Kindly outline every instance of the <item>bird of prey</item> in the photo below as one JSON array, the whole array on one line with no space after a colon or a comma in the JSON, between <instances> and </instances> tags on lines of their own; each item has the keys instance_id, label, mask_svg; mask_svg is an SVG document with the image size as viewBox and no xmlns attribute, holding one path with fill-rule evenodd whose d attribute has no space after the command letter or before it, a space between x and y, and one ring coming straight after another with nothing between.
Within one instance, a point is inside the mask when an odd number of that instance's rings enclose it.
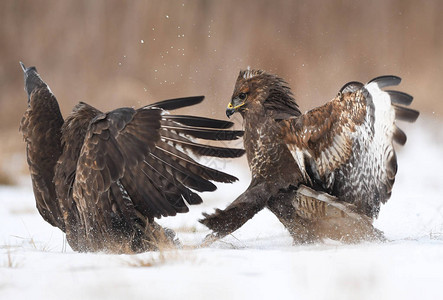
<instances>
[{"instance_id":1,"label":"bird of prey","mask_svg":"<svg viewBox=\"0 0 443 300\"><path fill-rule=\"evenodd\" d=\"M172 246L176 241L173 232L158 225L153 219L163 216L171 216L189 211L187 204L200 204L203 200L196 192L213 191L217 188L211 181L230 183L238 178L195 162L191 155L228 158L244 155L244 150L200 144L196 139L227 141L237 139L243 135L242 131L228 130L234 123L209 118L180 115L171 115L166 111L198 104L203 100L203 96L181 98L162 101L136 109L130 108L121 108L105 113L83 102L77 104L67 118L63 120L56 98L46 83L42 80L35 67L26 68L21 62L25 80L25 90L28 95L28 105L19 127L26 143L27 157L38 211L46 221L65 232L69 245L76 251L105 251L115 253L132 253L158 249L164 244Z\"/></svg>"},{"instance_id":2,"label":"bird of prey","mask_svg":"<svg viewBox=\"0 0 443 300\"><path fill-rule=\"evenodd\" d=\"M414 122L420 113L405 106L411 105L412 97L408 94L382 88L398 85L402 79L395 76L380 76L364 84L357 82L350 82L344 85L332 100L321 106L302 114L288 85L283 79L263 71L249 69L240 72L236 82L232 98L226 111L228 117L238 111L243 118L244 132L244 146L253 178L247 190L223 210L218 209L211 215L205 214L201 222L214 232L205 239L208 243L232 233L265 207L271 210L289 231L296 243L313 242L328 238L350 242L356 242L364 239L373 240L383 240L383 233L372 226L372 220L378 216L381 203L386 203L390 197L397 169L396 155L393 144L405 145L407 135L395 125L397 120Z\"/></svg>"}]
</instances>

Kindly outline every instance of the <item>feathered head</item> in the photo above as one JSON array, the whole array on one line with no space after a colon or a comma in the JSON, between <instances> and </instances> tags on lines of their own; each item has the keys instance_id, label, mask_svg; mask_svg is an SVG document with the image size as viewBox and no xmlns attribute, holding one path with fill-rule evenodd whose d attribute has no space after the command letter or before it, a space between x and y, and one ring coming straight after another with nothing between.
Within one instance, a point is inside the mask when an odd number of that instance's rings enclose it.
<instances>
[{"instance_id":1,"label":"feathered head","mask_svg":"<svg viewBox=\"0 0 443 300\"><path fill-rule=\"evenodd\" d=\"M229 117L236 112L240 112L242 114L253 106L263 106L265 110L277 119L282 119L290 116L299 115L300 113L298 106L294 99L291 91L286 81L275 75L269 74L262 70L249 69L241 70L237 79L231 100L226 110L226 115Z\"/></svg>"}]
</instances>

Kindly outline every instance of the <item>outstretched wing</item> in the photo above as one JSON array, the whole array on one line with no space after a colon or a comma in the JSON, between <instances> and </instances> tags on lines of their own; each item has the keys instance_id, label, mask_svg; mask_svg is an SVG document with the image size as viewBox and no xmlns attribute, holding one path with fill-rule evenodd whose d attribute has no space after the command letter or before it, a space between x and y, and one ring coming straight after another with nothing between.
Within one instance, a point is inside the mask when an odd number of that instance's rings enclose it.
<instances>
[{"instance_id":1,"label":"outstretched wing","mask_svg":"<svg viewBox=\"0 0 443 300\"><path fill-rule=\"evenodd\" d=\"M172 216L179 212L188 212L187 204L197 204L202 202L200 196L193 191L213 191L217 187L210 181L231 182L238 179L233 176L199 164L183 151L188 150L199 156L236 157L243 155L244 150L204 145L194 141L192 137L214 140L233 140L242 136L242 131L222 130L233 125L221 121L204 118L167 115L163 108L173 109L202 102L203 97L192 97L187 99L174 99L147 106L139 109L123 108L99 115L93 119L87 131L77 164L73 186L73 197L79 209L81 222L85 227L86 234L102 240L109 234L110 228L122 228L133 225L136 220L144 220L164 216Z\"/></svg>"},{"instance_id":2,"label":"outstretched wing","mask_svg":"<svg viewBox=\"0 0 443 300\"><path fill-rule=\"evenodd\" d=\"M282 121L282 126L286 142L293 156L303 173L307 184L313 186L318 186L332 195L337 196L340 200L352 203L363 213L371 217L378 216L380 202L385 203L390 197L397 169L396 155L393 145L393 141L403 145L406 141L406 135L396 126L396 120L403 120L413 122L418 118L418 112L405 107L412 102L412 97L407 94L395 91L382 91L383 87L400 84L401 78L394 76L382 76L372 80L366 85L356 82L346 84L335 98L323 106L310 111L300 116Z\"/></svg>"}]
</instances>

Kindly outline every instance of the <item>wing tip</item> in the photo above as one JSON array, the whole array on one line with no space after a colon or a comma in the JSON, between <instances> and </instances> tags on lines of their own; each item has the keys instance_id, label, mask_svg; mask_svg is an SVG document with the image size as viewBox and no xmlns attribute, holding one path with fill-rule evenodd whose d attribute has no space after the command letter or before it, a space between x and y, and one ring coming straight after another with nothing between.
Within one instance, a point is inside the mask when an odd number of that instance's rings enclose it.
<instances>
[{"instance_id":1,"label":"wing tip","mask_svg":"<svg viewBox=\"0 0 443 300\"><path fill-rule=\"evenodd\" d=\"M200 103L204 100L205 96L201 95L202 96L193 96L176 98L164 100L145 106L144 108L148 109L149 108L158 108L166 110L173 110L181 108L195 105Z\"/></svg>"},{"instance_id":2,"label":"wing tip","mask_svg":"<svg viewBox=\"0 0 443 300\"><path fill-rule=\"evenodd\" d=\"M364 86L361 82L356 81L352 81L343 85L341 89L340 88L339 93L342 93L355 92L360 89Z\"/></svg>"},{"instance_id":3,"label":"wing tip","mask_svg":"<svg viewBox=\"0 0 443 300\"><path fill-rule=\"evenodd\" d=\"M400 84L401 80L401 78L395 75L384 75L373 78L366 84L375 83L379 86L380 89L389 86L395 86Z\"/></svg>"},{"instance_id":4,"label":"wing tip","mask_svg":"<svg viewBox=\"0 0 443 300\"><path fill-rule=\"evenodd\" d=\"M227 129L233 127L234 123L230 121L214 119L205 117L192 116L184 115L164 115L164 118L179 123L183 125L197 127L201 127L217 129Z\"/></svg>"},{"instance_id":5,"label":"wing tip","mask_svg":"<svg viewBox=\"0 0 443 300\"><path fill-rule=\"evenodd\" d=\"M391 103L403 105L408 106L412 103L413 99L413 96L403 92L392 90L386 90L385 92L389 94L391 101Z\"/></svg>"},{"instance_id":6,"label":"wing tip","mask_svg":"<svg viewBox=\"0 0 443 300\"><path fill-rule=\"evenodd\" d=\"M20 62L19 60L19 63L24 73L26 73L26 67L21 60Z\"/></svg>"},{"instance_id":7,"label":"wing tip","mask_svg":"<svg viewBox=\"0 0 443 300\"><path fill-rule=\"evenodd\" d=\"M398 127L395 125L393 133L393 140L398 143L398 144L402 146L406 144L407 138L407 137L403 130L402 130Z\"/></svg>"},{"instance_id":8,"label":"wing tip","mask_svg":"<svg viewBox=\"0 0 443 300\"><path fill-rule=\"evenodd\" d=\"M416 121L418 118L420 114L420 112L416 110L400 106L396 105L392 105L394 106L395 114L395 118L398 120L400 120L412 123Z\"/></svg>"}]
</instances>

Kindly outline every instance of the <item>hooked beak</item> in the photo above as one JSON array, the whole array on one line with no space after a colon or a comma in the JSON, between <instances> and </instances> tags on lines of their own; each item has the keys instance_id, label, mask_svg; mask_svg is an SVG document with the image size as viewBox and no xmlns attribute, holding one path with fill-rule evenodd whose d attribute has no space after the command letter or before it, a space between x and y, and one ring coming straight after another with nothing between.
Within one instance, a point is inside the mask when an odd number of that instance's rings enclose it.
<instances>
[{"instance_id":1,"label":"hooked beak","mask_svg":"<svg viewBox=\"0 0 443 300\"><path fill-rule=\"evenodd\" d=\"M233 103L229 103L226 109L226 115L228 118L235 113L235 109L233 105L231 104Z\"/></svg>"},{"instance_id":2,"label":"hooked beak","mask_svg":"<svg viewBox=\"0 0 443 300\"><path fill-rule=\"evenodd\" d=\"M244 105L246 104L243 102L235 106L230 101L226 110L226 114L228 118L236 112L238 111L238 109ZM235 105L236 102L234 98L234 100L233 99Z\"/></svg>"}]
</instances>

